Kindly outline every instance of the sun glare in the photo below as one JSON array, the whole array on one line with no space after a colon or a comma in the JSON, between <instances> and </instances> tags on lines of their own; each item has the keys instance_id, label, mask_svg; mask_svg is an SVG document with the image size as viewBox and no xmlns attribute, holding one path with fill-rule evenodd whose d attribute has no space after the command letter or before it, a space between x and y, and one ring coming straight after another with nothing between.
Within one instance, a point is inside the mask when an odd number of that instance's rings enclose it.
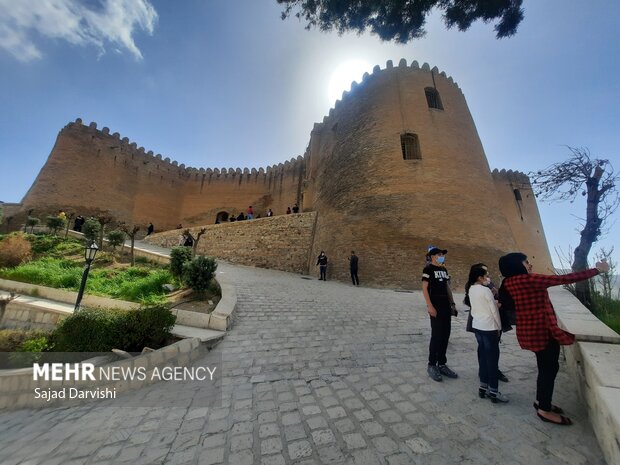
<instances>
[{"instance_id":1,"label":"sun glare","mask_svg":"<svg viewBox=\"0 0 620 465\"><path fill-rule=\"evenodd\" d=\"M330 104L333 105L337 99L341 99L343 91L348 91L350 89L352 81L361 82L363 74L366 72L370 73L372 70L372 66L367 62L360 60L352 60L340 64L332 74L328 88L328 96Z\"/></svg>"}]
</instances>

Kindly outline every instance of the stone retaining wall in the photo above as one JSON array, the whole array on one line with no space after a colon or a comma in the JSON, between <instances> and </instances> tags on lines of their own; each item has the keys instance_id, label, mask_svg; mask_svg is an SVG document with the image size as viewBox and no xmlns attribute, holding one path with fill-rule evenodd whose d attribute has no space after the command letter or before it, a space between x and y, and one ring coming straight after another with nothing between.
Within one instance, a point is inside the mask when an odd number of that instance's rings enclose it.
<instances>
[{"instance_id":1,"label":"stone retaining wall","mask_svg":"<svg viewBox=\"0 0 620 465\"><path fill-rule=\"evenodd\" d=\"M620 367L618 363L620 356L620 336L601 322L568 291L558 287L548 289L557 314L560 326L577 336L577 342L570 346L562 346L569 372L573 380L581 399L585 404L591 424L608 464L620 464Z\"/></svg>"},{"instance_id":2,"label":"stone retaining wall","mask_svg":"<svg viewBox=\"0 0 620 465\"><path fill-rule=\"evenodd\" d=\"M89 382L63 381L34 381L32 368L25 368L16 370L0 370L0 409L4 408L47 407L58 405L61 401L63 406L68 405L66 400L47 401L43 399L36 399L34 395L35 386L42 389L50 387L56 388L63 387L75 387L83 389L94 388L103 389L107 388L116 390L117 395L126 392L136 390L153 383L150 376L146 376L146 380L118 381L110 381L106 384ZM113 362L113 365L129 369L135 367L144 367L149 374L155 368L161 369L166 366L184 366L198 359L204 355L199 338L183 340L158 350L129 359ZM75 403L92 402L92 400L83 400L75 399Z\"/></svg>"},{"instance_id":3,"label":"stone retaining wall","mask_svg":"<svg viewBox=\"0 0 620 465\"><path fill-rule=\"evenodd\" d=\"M316 216L315 212L284 215L265 218L205 226L206 232L201 238L198 245L198 253L222 259L232 263L273 269L304 274L308 272L307 264L312 246ZM181 230L173 230L146 237L144 242L168 248L179 246ZM191 228L195 236L201 228Z\"/></svg>"}]
</instances>

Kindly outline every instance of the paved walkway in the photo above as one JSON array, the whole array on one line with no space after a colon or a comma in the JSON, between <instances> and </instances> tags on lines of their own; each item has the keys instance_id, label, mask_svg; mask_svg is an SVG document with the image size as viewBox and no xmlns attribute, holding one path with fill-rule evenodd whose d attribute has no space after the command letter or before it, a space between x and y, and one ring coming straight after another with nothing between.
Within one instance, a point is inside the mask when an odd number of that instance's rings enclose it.
<instances>
[{"instance_id":1,"label":"paved walkway","mask_svg":"<svg viewBox=\"0 0 620 465\"><path fill-rule=\"evenodd\" d=\"M129 395L133 396L158 395L162 408L118 408L112 400L71 408L6 412L0 413L0 464L261 464L348 464L389 465L406 464L601 465L605 463L589 423L564 370L559 373L554 401L568 411L576 424L565 428L542 423L532 409L536 369L533 355L518 348L513 333L505 335L500 363L511 382L500 387L512 402L500 406L478 398L474 336L464 331L465 316L455 320L449 351L449 364L460 373L460 379L434 383L425 372L429 325L420 294L361 288L281 272L220 264L219 270L234 282L238 295L238 315L235 327L214 351L224 357L223 403L217 408L204 408L200 403L200 391L192 388L174 390L158 385Z\"/></svg>"}]
</instances>

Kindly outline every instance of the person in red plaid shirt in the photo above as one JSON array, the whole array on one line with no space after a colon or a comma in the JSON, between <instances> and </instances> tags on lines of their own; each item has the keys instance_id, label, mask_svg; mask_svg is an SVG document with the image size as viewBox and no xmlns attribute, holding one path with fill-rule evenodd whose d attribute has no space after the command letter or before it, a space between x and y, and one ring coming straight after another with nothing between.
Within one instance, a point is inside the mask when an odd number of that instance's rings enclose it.
<instances>
[{"instance_id":1,"label":"person in red plaid shirt","mask_svg":"<svg viewBox=\"0 0 620 465\"><path fill-rule=\"evenodd\" d=\"M536 400L534 404L538 417L543 421L561 425L572 425L570 418L562 415L563 410L552 404L552 399L555 379L559 368L560 345L571 345L575 339L574 335L559 328L556 315L546 288L558 285L572 283L590 278L598 274L609 270L609 265L604 261L596 263L596 268L562 275L543 275L531 273L532 268L524 253L510 253L500 258L499 263L500 272L505 278L500 288L500 302L514 305L516 312L516 328L517 338L521 348L535 352L538 370Z\"/></svg>"}]
</instances>

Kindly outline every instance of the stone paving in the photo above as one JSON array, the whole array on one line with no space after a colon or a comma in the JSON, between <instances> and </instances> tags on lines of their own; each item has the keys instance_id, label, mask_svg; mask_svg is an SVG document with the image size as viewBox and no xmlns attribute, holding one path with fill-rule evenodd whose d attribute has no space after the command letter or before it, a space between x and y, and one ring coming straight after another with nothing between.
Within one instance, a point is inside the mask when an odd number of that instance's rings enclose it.
<instances>
[{"instance_id":1,"label":"stone paving","mask_svg":"<svg viewBox=\"0 0 620 465\"><path fill-rule=\"evenodd\" d=\"M435 383L425 373L430 326L421 294L363 288L275 271L220 264L219 270L234 282L238 295L238 316L233 329L213 351L224 357L222 405L206 409L195 386L175 390L157 385L129 395L134 396L158 395L161 408L118 408L112 400L70 408L10 411L0 413L0 464L182 464L279 465L350 464L363 465L438 464L569 465L605 464L595 437L564 368L557 378L555 402L565 408L576 424L570 427L558 427L539 421L532 407L536 372L534 355L519 349L513 332L504 335L500 365L511 381L499 387L511 400L507 405L496 405L477 396L475 343L473 335L465 332L465 313L455 320L449 350L449 365L459 372L459 379Z\"/></svg>"}]
</instances>

